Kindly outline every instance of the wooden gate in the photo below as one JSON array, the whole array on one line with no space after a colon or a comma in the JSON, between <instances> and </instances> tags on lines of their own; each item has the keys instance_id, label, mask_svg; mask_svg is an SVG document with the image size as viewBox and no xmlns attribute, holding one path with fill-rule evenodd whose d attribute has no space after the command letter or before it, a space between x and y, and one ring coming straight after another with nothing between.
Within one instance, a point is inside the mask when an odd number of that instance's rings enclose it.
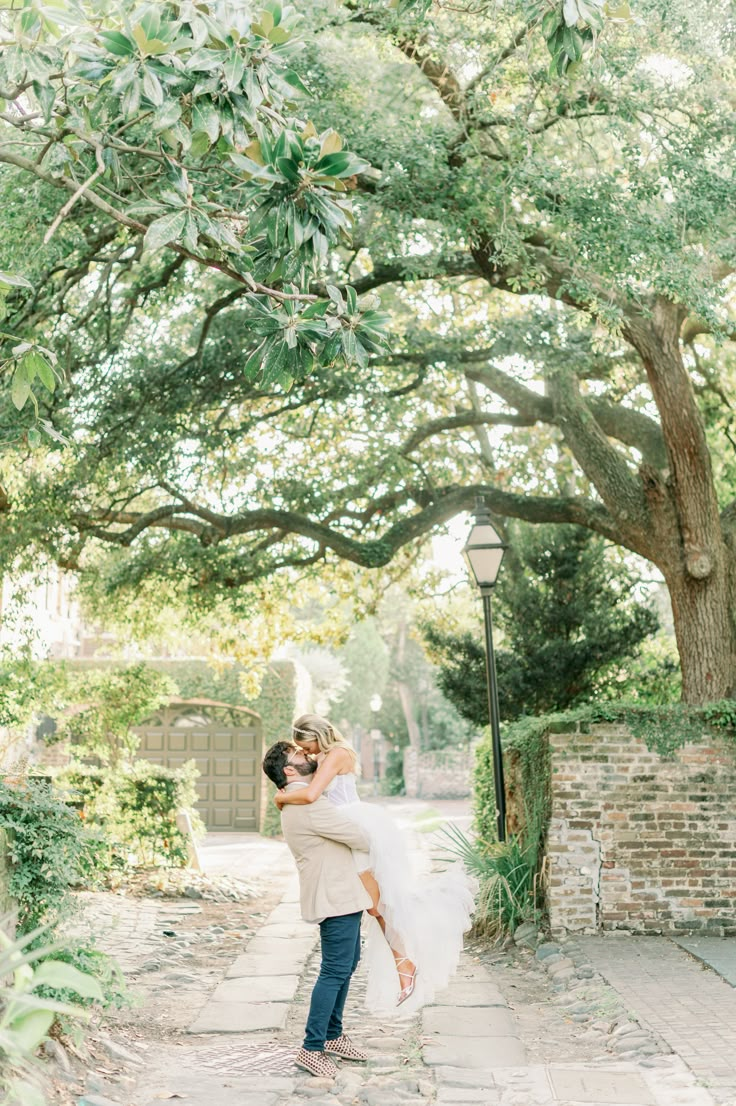
<instances>
[{"instance_id":1,"label":"wooden gate","mask_svg":"<svg viewBox=\"0 0 736 1106\"><path fill-rule=\"evenodd\" d=\"M208 829L215 831L258 831L260 825L262 734L260 717L253 711L206 699L175 700L134 729L142 741L138 755L154 763L175 769L189 760L195 760L200 773L197 785L199 799L196 808Z\"/></svg>"}]
</instances>

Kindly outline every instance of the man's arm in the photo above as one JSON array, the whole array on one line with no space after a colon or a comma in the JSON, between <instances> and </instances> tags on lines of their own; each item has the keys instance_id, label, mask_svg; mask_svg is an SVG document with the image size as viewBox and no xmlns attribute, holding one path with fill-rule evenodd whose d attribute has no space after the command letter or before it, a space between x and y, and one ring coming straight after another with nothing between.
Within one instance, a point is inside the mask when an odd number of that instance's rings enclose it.
<instances>
[{"instance_id":1,"label":"man's arm","mask_svg":"<svg viewBox=\"0 0 736 1106\"><path fill-rule=\"evenodd\" d=\"M320 836L337 841L353 849L364 851L369 851L370 843L365 831L347 816L342 813L328 798L322 797L309 806L309 824L313 831Z\"/></svg>"}]
</instances>

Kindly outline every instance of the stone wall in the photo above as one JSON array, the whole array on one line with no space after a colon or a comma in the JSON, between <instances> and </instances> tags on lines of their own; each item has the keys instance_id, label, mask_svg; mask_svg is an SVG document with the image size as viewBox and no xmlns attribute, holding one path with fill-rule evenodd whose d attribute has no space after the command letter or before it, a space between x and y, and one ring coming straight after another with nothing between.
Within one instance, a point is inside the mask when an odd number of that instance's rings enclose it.
<instances>
[{"instance_id":1,"label":"stone wall","mask_svg":"<svg viewBox=\"0 0 736 1106\"><path fill-rule=\"evenodd\" d=\"M590 725L585 732L550 733L552 804L547 846L549 919L554 933L621 929L641 933L697 932L736 936L736 755L721 739L711 736L685 746L669 759L650 751L622 725Z\"/></svg>"},{"instance_id":2,"label":"stone wall","mask_svg":"<svg viewBox=\"0 0 736 1106\"><path fill-rule=\"evenodd\" d=\"M450 747L445 749L419 753L409 746L404 750L403 763L405 787L407 796L414 798L463 798L471 795L473 772L475 760L474 747Z\"/></svg>"}]
</instances>

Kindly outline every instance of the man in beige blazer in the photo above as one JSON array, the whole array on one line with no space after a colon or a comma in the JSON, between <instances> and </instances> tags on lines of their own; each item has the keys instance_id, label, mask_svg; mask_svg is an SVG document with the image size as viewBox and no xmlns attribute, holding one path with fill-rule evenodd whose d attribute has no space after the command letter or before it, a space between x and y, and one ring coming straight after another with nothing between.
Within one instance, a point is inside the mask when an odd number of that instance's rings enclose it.
<instances>
[{"instance_id":1,"label":"man in beige blazer","mask_svg":"<svg viewBox=\"0 0 736 1106\"><path fill-rule=\"evenodd\" d=\"M287 804L281 812L282 833L296 861L299 876L301 911L305 921L319 924L322 960L320 971L312 993L303 1046L295 1057L297 1065L317 1076L335 1077L337 1070L327 1053L353 1060L366 1060L367 1056L343 1034L342 1017L351 979L360 958L360 927L363 910L371 908L371 900L358 875L351 849L368 851L369 843L362 829L347 817L324 795L312 803L303 805ZM318 765L290 742L275 743L267 752L263 762L263 771L278 788L292 789L305 786Z\"/></svg>"}]
</instances>

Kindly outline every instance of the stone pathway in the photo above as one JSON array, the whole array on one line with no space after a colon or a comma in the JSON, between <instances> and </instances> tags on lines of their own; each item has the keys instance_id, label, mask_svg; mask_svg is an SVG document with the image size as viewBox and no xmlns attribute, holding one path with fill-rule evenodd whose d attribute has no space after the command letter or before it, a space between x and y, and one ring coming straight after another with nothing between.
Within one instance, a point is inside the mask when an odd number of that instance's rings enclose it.
<instances>
[{"instance_id":1,"label":"stone pathway","mask_svg":"<svg viewBox=\"0 0 736 1106\"><path fill-rule=\"evenodd\" d=\"M160 1102L180 1097L186 1106L328 1106L735 1106L730 1052L736 1056L736 991L667 939L614 936L540 945L534 926L510 953L472 948L463 955L459 972L444 994L416 1016L374 1017L363 1008L366 983L362 965L356 973L346 1012L346 1030L369 1054L368 1064L341 1063L336 1081L315 1079L293 1067L293 1056L302 1039L311 990L319 968L318 930L301 922L293 862L284 844L248 836L220 835L202 849L206 869L237 878L270 875L268 914L249 916L232 943L212 932L218 958L212 976L190 981L179 965L161 984L180 989L181 1009L176 1032L127 1042L135 1054L109 1046L119 1065L116 1076L91 1082L76 1106L160 1106ZM101 946L130 962L136 947L140 971L141 950L160 960L179 937L165 938L164 929L186 929L181 912L200 909L194 902L132 902L102 896L90 899L90 925L103 917ZM461 809L399 801L391 806L411 836L423 868L439 858L432 831L447 814L456 820ZM535 1007L520 999L514 979L535 996ZM564 1045L564 1052L550 1047L550 1039ZM546 1046L539 1046L543 1022ZM188 956L184 935L180 955Z\"/></svg>"},{"instance_id":2,"label":"stone pathway","mask_svg":"<svg viewBox=\"0 0 736 1106\"><path fill-rule=\"evenodd\" d=\"M659 1035L713 1093L718 1102L736 1104L736 989L687 953L689 939L676 943L666 939L613 934L600 937L581 938L578 942L593 965L634 1010L638 1019ZM712 958L734 962L733 943L723 938L715 948L708 946ZM704 939L693 938L692 945L700 945Z\"/></svg>"}]
</instances>

